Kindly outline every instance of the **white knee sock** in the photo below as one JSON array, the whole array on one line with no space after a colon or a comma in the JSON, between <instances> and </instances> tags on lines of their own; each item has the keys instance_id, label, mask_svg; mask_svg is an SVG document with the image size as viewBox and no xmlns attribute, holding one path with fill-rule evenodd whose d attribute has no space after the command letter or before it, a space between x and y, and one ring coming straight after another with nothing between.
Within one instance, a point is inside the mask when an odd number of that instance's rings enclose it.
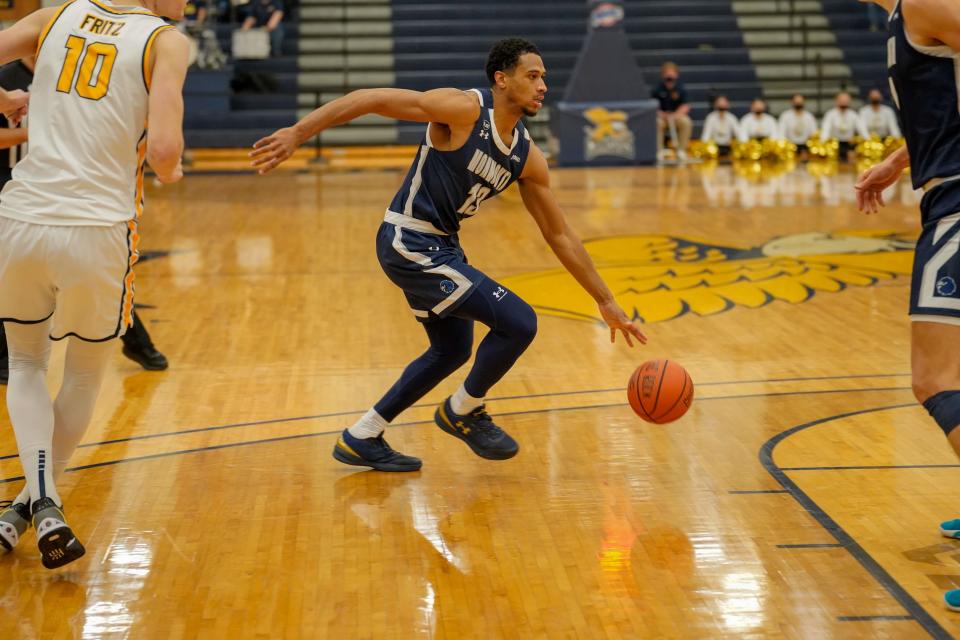
<instances>
[{"instance_id":1,"label":"white knee sock","mask_svg":"<svg viewBox=\"0 0 960 640\"><path fill-rule=\"evenodd\" d=\"M6 322L6 329L10 360L7 399L8 410L13 427L29 494L34 501L48 496L61 505L53 477L53 455L54 409L46 386L46 375L50 350L49 321L33 325L22 325Z\"/></svg>"},{"instance_id":2,"label":"white knee sock","mask_svg":"<svg viewBox=\"0 0 960 640\"><path fill-rule=\"evenodd\" d=\"M451 408L455 414L463 416L468 414L484 404L484 399L474 397L468 394L462 383L455 393L451 397Z\"/></svg>"},{"instance_id":3,"label":"white knee sock","mask_svg":"<svg viewBox=\"0 0 960 640\"><path fill-rule=\"evenodd\" d=\"M72 455L88 427L111 353L115 346L113 341L98 343L85 342L76 338L71 338L67 349L63 381L59 392L53 404L54 424L50 453L46 454L46 463L51 469L53 483L59 481ZM15 501L26 503L30 498L31 491L29 482ZM54 498L57 504L62 504L58 495ZM44 397L48 398L46 388L44 382Z\"/></svg>"},{"instance_id":4,"label":"white knee sock","mask_svg":"<svg viewBox=\"0 0 960 640\"><path fill-rule=\"evenodd\" d=\"M347 431L356 438L363 439L376 437L383 433L388 423L372 408L353 425Z\"/></svg>"}]
</instances>

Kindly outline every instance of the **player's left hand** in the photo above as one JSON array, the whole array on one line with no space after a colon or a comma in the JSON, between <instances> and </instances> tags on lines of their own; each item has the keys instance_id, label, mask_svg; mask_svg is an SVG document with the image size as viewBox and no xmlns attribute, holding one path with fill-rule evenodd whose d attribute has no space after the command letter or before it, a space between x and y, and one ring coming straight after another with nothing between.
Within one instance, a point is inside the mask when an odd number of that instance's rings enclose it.
<instances>
[{"instance_id":1,"label":"player's left hand","mask_svg":"<svg viewBox=\"0 0 960 640\"><path fill-rule=\"evenodd\" d=\"M647 337L634 322L630 321L627 315L615 301L612 301L598 305L602 317L610 329L611 344L615 342L617 331L621 332L630 347L634 347L632 338L634 338L641 344L647 344Z\"/></svg>"},{"instance_id":2,"label":"player's left hand","mask_svg":"<svg viewBox=\"0 0 960 640\"><path fill-rule=\"evenodd\" d=\"M289 158L300 145L299 137L293 126L279 130L268 136L257 141L253 146L253 150L248 154L252 159L252 166L257 169L259 174L264 175Z\"/></svg>"},{"instance_id":3,"label":"player's left hand","mask_svg":"<svg viewBox=\"0 0 960 640\"><path fill-rule=\"evenodd\" d=\"M875 213L885 205L883 191L897 181L904 171L889 161L884 161L862 173L859 177L855 186L857 203L859 211L869 214Z\"/></svg>"}]
</instances>

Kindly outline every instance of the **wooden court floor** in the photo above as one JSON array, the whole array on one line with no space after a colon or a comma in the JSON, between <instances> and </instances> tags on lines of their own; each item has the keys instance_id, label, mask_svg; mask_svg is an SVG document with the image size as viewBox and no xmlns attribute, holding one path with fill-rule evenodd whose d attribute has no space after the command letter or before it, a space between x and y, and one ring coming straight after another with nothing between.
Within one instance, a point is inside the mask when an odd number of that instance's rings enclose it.
<instances>
[{"instance_id":1,"label":"wooden court floor","mask_svg":"<svg viewBox=\"0 0 960 640\"><path fill-rule=\"evenodd\" d=\"M88 556L60 572L41 568L32 533L0 563L0 638L448 638L960 638L960 616L941 607L941 590L960 584L960 544L939 537L938 521L960 516L960 468L940 432L913 401L909 388L907 292L918 215L914 192L898 186L890 210L869 219L854 211L851 171L779 174L703 167L680 169L557 170L555 192L623 303L645 320L651 343L643 350L611 345L588 300L561 274L514 191L486 204L462 235L471 261L539 308L540 334L526 355L494 391L488 408L522 444L519 456L507 462L484 461L431 424L434 406L463 379L461 371L400 417L387 436L395 447L425 459L419 474L381 474L344 467L329 457L337 433L370 406L426 344L424 334L376 263L373 234L402 175L395 171L190 176L177 186L150 189L137 286L142 315L172 365L166 373L146 373L116 354L95 419L60 489ZM622 387L641 361L659 357L680 361L698 384L693 408L679 423L663 426L644 424L631 414ZM5 409L0 420L0 473L6 498L18 491L21 472Z\"/></svg>"}]
</instances>

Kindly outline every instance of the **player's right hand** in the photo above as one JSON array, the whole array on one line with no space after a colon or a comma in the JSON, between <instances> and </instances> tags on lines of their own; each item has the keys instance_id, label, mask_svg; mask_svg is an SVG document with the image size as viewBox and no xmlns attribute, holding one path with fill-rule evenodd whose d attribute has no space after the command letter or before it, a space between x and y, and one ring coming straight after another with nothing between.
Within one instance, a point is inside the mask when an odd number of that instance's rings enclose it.
<instances>
[{"instance_id":1,"label":"player's right hand","mask_svg":"<svg viewBox=\"0 0 960 640\"><path fill-rule=\"evenodd\" d=\"M861 174L855 186L857 205L860 212L870 214L876 212L885 205L883 191L897 181L904 170L890 161L884 161L869 169Z\"/></svg>"},{"instance_id":2,"label":"player's right hand","mask_svg":"<svg viewBox=\"0 0 960 640\"><path fill-rule=\"evenodd\" d=\"M293 127L287 127L279 130L268 136L257 141L249 155L252 159L252 166L257 169L259 174L264 175L273 169L291 156L300 144L299 135Z\"/></svg>"},{"instance_id":3,"label":"player's right hand","mask_svg":"<svg viewBox=\"0 0 960 640\"><path fill-rule=\"evenodd\" d=\"M30 93L20 90L13 90L0 92L0 110L10 123L14 126L18 124L26 114L30 96Z\"/></svg>"},{"instance_id":4,"label":"player's right hand","mask_svg":"<svg viewBox=\"0 0 960 640\"><path fill-rule=\"evenodd\" d=\"M622 333L629 347L633 347L633 342L632 338L634 338L641 344L646 344L648 340L646 336L635 323L631 321L621 307L614 301L599 304L599 309L602 317L610 329L611 343L615 342L617 331Z\"/></svg>"}]
</instances>

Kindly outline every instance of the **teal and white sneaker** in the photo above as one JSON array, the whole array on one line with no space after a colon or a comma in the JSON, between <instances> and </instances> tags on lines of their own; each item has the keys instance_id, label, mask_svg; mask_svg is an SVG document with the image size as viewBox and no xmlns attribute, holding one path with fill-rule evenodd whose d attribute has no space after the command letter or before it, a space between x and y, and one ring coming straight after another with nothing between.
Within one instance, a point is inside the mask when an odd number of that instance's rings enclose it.
<instances>
[{"instance_id":1,"label":"teal and white sneaker","mask_svg":"<svg viewBox=\"0 0 960 640\"><path fill-rule=\"evenodd\" d=\"M0 550L10 552L16 547L20 539L29 527L31 515L29 507L22 503L7 502L0 503Z\"/></svg>"},{"instance_id":2,"label":"teal and white sneaker","mask_svg":"<svg viewBox=\"0 0 960 640\"><path fill-rule=\"evenodd\" d=\"M960 612L960 589L956 589L945 592L944 596L944 600L947 607L949 610Z\"/></svg>"},{"instance_id":3,"label":"teal and white sneaker","mask_svg":"<svg viewBox=\"0 0 960 640\"><path fill-rule=\"evenodd\" d=\"M956 539L960 539L960 519L955 519L940 523L940 532L944 537Z\"/></svg>"}]
</instances>

